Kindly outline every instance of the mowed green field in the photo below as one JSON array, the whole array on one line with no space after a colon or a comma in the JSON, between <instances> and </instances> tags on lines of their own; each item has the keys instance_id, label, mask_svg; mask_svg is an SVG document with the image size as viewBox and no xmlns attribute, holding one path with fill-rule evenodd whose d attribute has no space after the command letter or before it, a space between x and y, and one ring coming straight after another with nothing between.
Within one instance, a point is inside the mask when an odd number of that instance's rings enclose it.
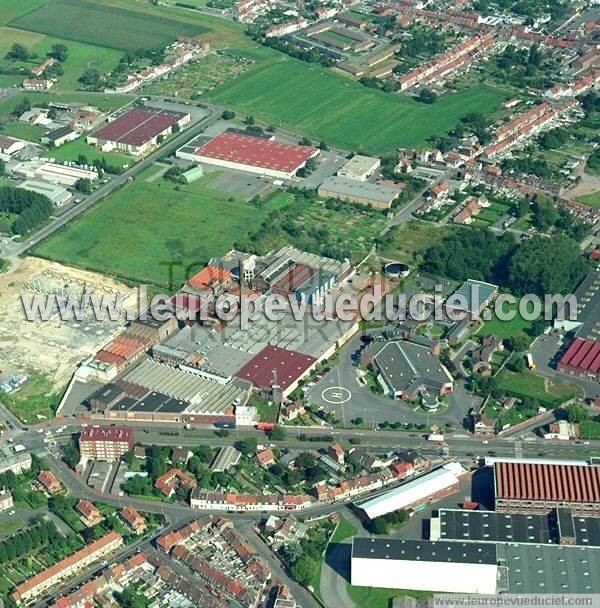
<instances>
[{"instance_id":1,"label":"mowed green field","mask_svg":"<svg viewBox=\"0 0 600 608\"><path fill-rule=\"evenodd\" d=\"M83 92L65 92L61 93L55 92L23 92L15 95L1 102L0 103L0 117L10 114L24 98L28 99L32 106L48 104L52 102L67 103L79 103L94 106L105 111L111 111L119 109L127 104L131 103L132 99L124 95L112 95L99 93Z\"/></svg>"},{"instance_id":2,"label":"mowed green field","mask_svg":"<svg viewBox=\"0 0 600 608\"><path fill-rule=\"evenodd\" d=\"M387 94L378 90L370 89L326 69L286 57L282 57L226 83L206 95L211 101L286 127L343 148L359 149L376 154L388 154L398 147L410 147L424 145L430 135L442 135L455 126L461 117L473 111L485 113L499 105L506 97L498 90L479 86L453 95L445 95L432 105L421 104L403 95Z\"/></svg>"},{"instance_id":3,"label":"mowed green field","mask_svg":"<svg viewBox=\"0 0 600 608\"><path fill-rule=\"evenodd\" d=\"M135 182L99 203L38 247L34 253L46 258L98 271L136 283L149 283L165 289L178 289L186 278L188 265L195 272L212 257L222 255L254 228L274 209L287 205L293 199L287 194L278 195L259 208L227 193L210 188L210 181L216 174L209 175L187 186L176 186L160 177L152 182L147 181L160 169L154 165L138 175ZM168 264L175 263L173 285L169 284Z\"/></svg>"},{"instance_id":4,"label":"mowed green field","mask_svg":"<svg viewBox=\"0 0 600 608\"><path fill-rule=\"evenodd\" d=\"M200 25L184 21L166 18L145 12L116 7L97 2L89 2L85 0L53 0L28 13L23 15L10 22L11 27L42 33L74 41L117 49L122 51L161 47L175 40L179 34L192 36L208 31Z\"/></svg>"}]
</instances>

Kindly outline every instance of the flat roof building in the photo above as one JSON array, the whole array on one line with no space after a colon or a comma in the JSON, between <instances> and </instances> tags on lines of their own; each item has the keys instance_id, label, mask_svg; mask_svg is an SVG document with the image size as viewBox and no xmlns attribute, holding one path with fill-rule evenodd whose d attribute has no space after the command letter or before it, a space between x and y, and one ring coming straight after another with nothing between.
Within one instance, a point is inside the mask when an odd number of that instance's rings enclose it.
<instances>
[{"instance_id":1,"label":"flat roof building","mask_svg":"<svg viewBox=\"0 0 600 608\"><path fill-rule=\"evenodd\" d=\"M59 206L69 201L74 196L67 189L62 186L39 180L31 179L23 182L16 187L44 195L51 201L54 206Z\"/></svg>"},{"instance_id":2,"label":"flat roof building","mask_svg":"<svg viewBox=\"0 0 600 608\"><path fill-rule=\"evenodd\" d=\"M400 190L396 188L342 177L330 177L321 184L318 189L318 196L325 198L332 198L368 206L370 205L376 209L389 209L400 194Z\"/></svg>"},{"instance_id":3,"label":"flat roof building","mask_svg":"<svg viewBox=\"0 0 600 608\"><path fill-rule=\"evenodd\" d=\"M379 158L365 156L356 154L342 166L337 172L338 177L354 180L365 181L368 179L379 169L381 162Z\"/></svg>"},{"instance_id":4,"label":"flat roof building","mask_svg":"<svg viewBox=\"0 0 600 608\"><path fill-rule=\"evenodd\" d=\"M496 543L466 543L441 541L405 540L354 537L351 558L351 585L356 586L404 589L457 593L495 594L497 586L498 562Z\"/></svg>"},{"instance_id":5,"label":"flat roof building","mask_svg":"<svg viewBox=\"0 0 600 608\"><path fill-rule=\"evenodd\" d=\"M95 171L72 166L49 162L43 159L34 159L20 163L12 169L15 174L28 180L39 180L69 187L73 187L81 179L88 179L93 182L98 179L98 173Z\"/></svg>"},{"instance_id":6,"label":"flat roof building","mask_svg":"<svg viewBox=\"0 0 600 608\"><path fill-rule=\"evenodd\" d=\"M238 132L226 131L208 141L196 149L192 155L195 162L213 165L236 170L245 171L278 178L288 179L294 176L299 169L305 166L306 162L319 154L319 150L311 147L278 142L261 137Z\"/></svg>"}]
</instances>

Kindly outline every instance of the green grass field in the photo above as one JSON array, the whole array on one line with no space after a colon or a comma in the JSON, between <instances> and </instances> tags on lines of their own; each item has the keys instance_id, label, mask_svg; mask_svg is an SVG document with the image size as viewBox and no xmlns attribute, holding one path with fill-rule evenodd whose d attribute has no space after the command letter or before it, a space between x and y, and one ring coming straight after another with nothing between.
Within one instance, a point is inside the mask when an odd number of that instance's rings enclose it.
<instances>
[{"instance_id":1,"label":"green grass field","mask_svg":"<svg viewBox=\"0 0 600 608\"><path fill-rule=\"evenodd\" d=\"M573 397L582 395L582 390L575 386L557 378L548 381L547 389L543 378L529 371L525 371L521 373L515 373L503 368L498 377L500 382L500 387L505 390L508 394L518 397L530 397L537 400L546 407L555 407L567 400Z\"/></svg>"},{"instance_id":2,"label":"green grass field","mask_svg":"<svg viewBox=\"0 0 600 608\"><path fill-rule=\"evenodd\" d=\"M11 26L79 42L126 51L144 48L155 48L164 46L176 39L178 35L197 35L207 30L198 25L183 21L161 17L149 13L82 0L53 0L28 13L23 15L10 22Z\"/></svg>"},{"instance_id":3,"label":"green grass field","mask_svg":"<svg viewBox=\"0 0 600 608\"><path fill-rule=\"evenodd\" d=\"M5 24L19 17L24 14L37 9L50 0L2 0L0 3L0 24Z\"/></svg>"},{"instance_id":4,"label":"green grass field","mask_svg":"<svg viewBox=\"0 0 600 608\"><path fill-rule=\"evenodd\" d=\"M126 165L130 166L134 164L134 159L123 154L113 153L105 153L101 151L96 147L86 143L85 138L80 138L56 148L50 149L42 154L43 156L65 161L77 161L80 154L86 156L89 162L105 159L109 165L118 166Z\"/></svg>"},{"instance_id":5,"label":"green grass field","mask_svg":"<svg viewBox=\"0 0 600 608\"><path fill-rule=\"evenodd\" d=\"M47 258L95 270L133 282L147 282L165 289L170 289L168 264L175 263L172 289L178 289L187 277L185 267L192 267L191 272L195 272L212 257L223 254L232 247L233 243L259 224L271 211L290 202L290 195L276 196L260 209L228 194L210 188L210 175L188 186L177 186L160 178L153 182L146 181L158 170L153 166L138 175L136 181L99 203L38 247L35 253Z\"/></svg>"},{"instance_id":6,"label":"green grass field","mask_svg":"<svg viewBox=\"0 0 600 608\"><path fill-rule=\"evenodd\" d=\"M494 315L490 320L485 322L479 333L481 336L496 335L501 339L509 338L520 332L527 330L532 327L532 322L524 319L518 311L518 305L507 305L503 306L504 311L516 312L514 319L507 321L503 321L499 319Z\"/></svg>"},{"instance_id":7,"label":"green grass field","mask_svg":"<svg viewBox=\"0 0 600 608\"><path fill-rule=\"evenodd\" d=\"M10 114L19 103L25 98L29 100L32 106L42 106L51 102L72 103L79 103L94 106L105 111L114 111L132 102L132 98L122 95L108 95L96 93L80 92L57 93L51 92L46 93L38 92L28 92L26 93L20 93L0 103L0 117Z\"/></svg>"},{"instance_id":8,"label":"green grass field","mask_svg":"<svg viewBox=\"0 0 600 608\"><path fill-rule=\"evenodd\" d=\"M43 136L46 130L39 126L26 123L22 123L15 121L4 123L0 126L0 132L7 136L23 139L34 142L39 142L41 137Z\"/></svg>"},{"instance_id":9,"label":"green grass field","mask_svg":"<svg viewBox=\"0 0 600 608\"><path fill-rule=\"evenodd\" d=\"M591 194L581 196L577 198L578 201L585 204L595 208L600 208L600 190Z\"/></svg>"},{"instance_id":10,"label":"green grass field","mask_svg":"<svg viewBox=\"0 0 600 608\"><path fill-rule=\"evenodd\" d=\"M280 56L278 60L270 61L219 87L206 95L212 101L261 118L274 124L283 126L343 148L359 149L377 154L388 154L398 147L411 147L425 144L428 137L434 134L440 135L453 128L461 117L473 111L489 112L505 98L501 92L483 87L472 88L453 95L445 95L433 106L421 104L403 95L387 94L378 90L368 89L329 70L286 57Z\"/></svg>"}]
</instances>

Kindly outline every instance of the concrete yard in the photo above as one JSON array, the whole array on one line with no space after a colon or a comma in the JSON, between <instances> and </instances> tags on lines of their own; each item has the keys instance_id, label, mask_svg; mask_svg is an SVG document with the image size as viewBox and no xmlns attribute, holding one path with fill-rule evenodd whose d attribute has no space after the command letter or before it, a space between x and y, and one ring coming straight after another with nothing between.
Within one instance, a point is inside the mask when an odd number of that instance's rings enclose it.
<instances>
[{"instance_id":1,"label":"concrete yard","mask_svg":"<svg viewBox=\"0 0 600 608\"><path fill-rule=\"evenodd\" d=\"M0 379L4 380L14 373L28 373L36 371L46 376L54 386L62 386L68 381L79 362L96 351L124 328L124 319L117 321L95 321L89 311L88 318L81 322L72 321L62 322L55 310L50 321L27 321L22 306L21 295L52 294L64 298L71 296L80 296L83 291L94 292L99 295L123 293L127 296L124 308L132 309L135 303L133 291L124 285L95 273L80 270L34 258L25 258L17 272L0 277Z\"/></svg>"}]
</instances>

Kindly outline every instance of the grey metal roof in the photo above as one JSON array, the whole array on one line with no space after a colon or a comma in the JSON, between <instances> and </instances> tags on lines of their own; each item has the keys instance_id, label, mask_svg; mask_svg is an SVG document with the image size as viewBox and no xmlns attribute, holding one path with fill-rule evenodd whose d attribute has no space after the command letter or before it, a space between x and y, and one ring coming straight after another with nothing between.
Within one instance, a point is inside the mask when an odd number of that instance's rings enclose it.
<instances>
[{"instance_id":1,"label":"grey metal roof","mask_svg":"<svg viewBox=\"0 0 600 608\"><path fill-rule=\"evenodd\" d=\"M158 393L162 393L177 400L189 402L189 406L185 409L185 413L223 413L230 407L235 399L243 397L244 391L230 383L225 384L165 365L146 359L125 376L124 380L142 386Z\"/></svg>"},{"instance_id":2,"label":"grey metal roof","mask_svg":"<svg viewBox=\"0 0 600 608\"><path fill-rule=\"evenodd\" d=\"M508 571L508 592L513 593L534 593L551 594L574 593L600 593L600 550L593 547L578 546L499 543L497 547L499 563L506 566Z\"/></svg>"},{"instance_id":3,"label":"grey metal roof","mask_svg":"<svg viewBox=\"0 0 600 608\"><path fill-rule=\"evenodd\" d=\"M456 563L475 564L497 564L496 544L492 543L466 543L439 541L364 538L355 537L353 541L352 558L362 558L381 559Z\"/></svg>"},{"instance_id":4,"label":"grey metal roof","mask_svg":"<svg viewBox=\"0 0 600 608\"><path fill-rule=\"evenodd\" d=\"M394 391L399 392L424 386L439 391L445 383L452 382L452 378L435 357L427 346L405 341L393 341L384 344L374 358L375 365L384 378L386 382Z\"/></svg>"},{"instance_id":5,"label":"grey metal roof","mask_svg":"<svg viewBox=\"0 0 600 608\"><path fill-rule=\"evenodd\" d=\"M322 190L348 196L355 196L374 200L380 202L391 204L399 195L400 191L398 189L387 186L340 177L330 177L323 182L318 188Z\"/></svg>"},{"instance_id":6,"label":"grey metal roof","mask_svg":"<svg viewBox=\"0 0 600 608\"><path fill-rule=\"evenodd\" d=\"M462 284L447 300L448 305L457 310L464 310L473 313L480 312L491 300L494 295L498 290L498 286L485 282L469 279ZM454 296L462 296L466 302L466 306L460 305L453 301Z\"/></svg>"}]
</instances>

